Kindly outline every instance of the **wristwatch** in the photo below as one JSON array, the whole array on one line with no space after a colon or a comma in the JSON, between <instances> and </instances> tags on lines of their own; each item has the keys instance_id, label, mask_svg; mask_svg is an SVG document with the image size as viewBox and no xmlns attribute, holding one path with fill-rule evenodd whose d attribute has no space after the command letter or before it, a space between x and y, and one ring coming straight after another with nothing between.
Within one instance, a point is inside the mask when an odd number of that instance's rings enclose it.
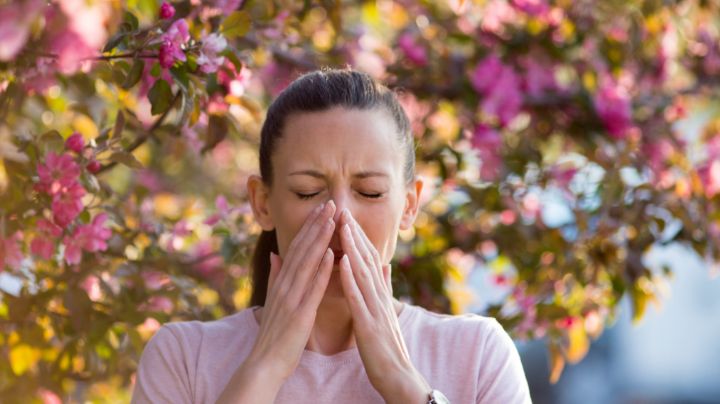
<instances>
[{"instance_id":1,"label":"wristwatch","mask_svg":"<svg viewBox=\"0 0 720 404\"><path fill-rule=\"evenodd\" d=\"M428 404L450 404L450 402L444 394L437 390L434 389L430 392L429 397Z\"/></svg>"}]
</instances>

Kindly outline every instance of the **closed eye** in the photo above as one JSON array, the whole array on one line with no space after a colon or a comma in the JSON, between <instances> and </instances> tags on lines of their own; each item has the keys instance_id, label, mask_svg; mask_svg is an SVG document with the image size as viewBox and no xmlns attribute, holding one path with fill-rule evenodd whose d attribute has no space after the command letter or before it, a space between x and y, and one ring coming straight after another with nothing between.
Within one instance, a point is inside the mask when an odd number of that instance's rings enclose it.
<instances>
[{"instance_id":1,"label":"closed eye","mask_svg":"<svg viewBox=\"0 0 720 404\"><path fill-rule=\"evenodd\" d=\"M382 193L372 194L365 193L359 192L363 197L375 199L382 197L383 195Z\"/></svg>"},{"instance_id":2,"label":"closed eye","mask_svg":"<svg viewBox=\"0 0 720 404\"><path fill-rule=\"evenodd\" d=\"M313 193L309 194L305 194L299 193L296 192L296 194L300 199L304 200L308 200L319 194L320 192Z\"/></svg>"}]
</instances>

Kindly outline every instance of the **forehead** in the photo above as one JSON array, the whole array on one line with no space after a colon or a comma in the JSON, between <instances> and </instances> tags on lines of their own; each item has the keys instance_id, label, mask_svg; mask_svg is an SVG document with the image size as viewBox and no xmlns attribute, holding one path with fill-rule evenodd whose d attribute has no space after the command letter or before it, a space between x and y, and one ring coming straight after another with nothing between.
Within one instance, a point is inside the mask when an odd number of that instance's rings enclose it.
<instances>
[{"instance_id":1,"label":"forehead","mask_svg":"<svg viewBox=\"0 0 720 404\"><path fill-rule=\"evenodd\" d=\"M390 114L382 109L363 110L342 108L338 107L323 111L291 114L286 120L281 138L276 144L272 159L277 173L283 175L295 170L314 169L333 175L340 170L342 174L351 174L358 171L374 171L383 170L392 177L399 176L403 160L397 128Z\"/></svg>"}]
</instances>

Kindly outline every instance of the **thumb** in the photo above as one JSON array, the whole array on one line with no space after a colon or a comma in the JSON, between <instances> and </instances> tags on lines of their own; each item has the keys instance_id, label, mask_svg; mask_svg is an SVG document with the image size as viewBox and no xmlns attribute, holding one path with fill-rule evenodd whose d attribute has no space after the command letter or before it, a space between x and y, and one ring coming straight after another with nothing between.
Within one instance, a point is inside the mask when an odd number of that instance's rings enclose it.
<instances>
[{"instance_id":1,"label":"thumb","mask_svg":"<svg viewBox=\"0 0 720 404\"><path fill-rule=\"evenodd\" d=\"M268 292L274 284L281 267L282 263L282 259L278 255L273 252L270 252L270 271L268 283Z\"/></svg>"}]
</instances>

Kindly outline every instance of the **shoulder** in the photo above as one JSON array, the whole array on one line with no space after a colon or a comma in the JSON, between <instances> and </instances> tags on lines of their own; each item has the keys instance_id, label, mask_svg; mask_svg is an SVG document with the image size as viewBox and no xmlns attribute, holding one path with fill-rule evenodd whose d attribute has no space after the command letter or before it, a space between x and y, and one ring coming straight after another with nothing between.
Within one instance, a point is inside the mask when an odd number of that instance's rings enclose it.
<instances>
[{"instance_id":1,"label":"shoulder","mask_svg":"<svg viewBox=\"0 0 720 404\"><path fill-rule=\"evenodd\" d=\"M149 341L145 349L150 350L154 349L172 355L190 356L205 344L229 339L237 335L239 330L249 329L242 326L248 320L248 316L252 316L252 311L248 308L220 319L211 321L197 321L199 320L170 322L162 325Z\"/></svg>"},{"instance_id":2,"label":"shoulder","mask_svg":"<svg viewBox=\"0 0 720 404\"><path fill-rule=\"evenodd\" d=\"M420 333L424 335L431 335L436 337L462 340L466 342L473 342L480 343L489 341L495 343L500 342L514 344L509 336L495 318L469 313L456 315L436 313L422 307L407 304L406 308L409 312L407 323L410 333Z\"/></svg>"}]
</instances>

